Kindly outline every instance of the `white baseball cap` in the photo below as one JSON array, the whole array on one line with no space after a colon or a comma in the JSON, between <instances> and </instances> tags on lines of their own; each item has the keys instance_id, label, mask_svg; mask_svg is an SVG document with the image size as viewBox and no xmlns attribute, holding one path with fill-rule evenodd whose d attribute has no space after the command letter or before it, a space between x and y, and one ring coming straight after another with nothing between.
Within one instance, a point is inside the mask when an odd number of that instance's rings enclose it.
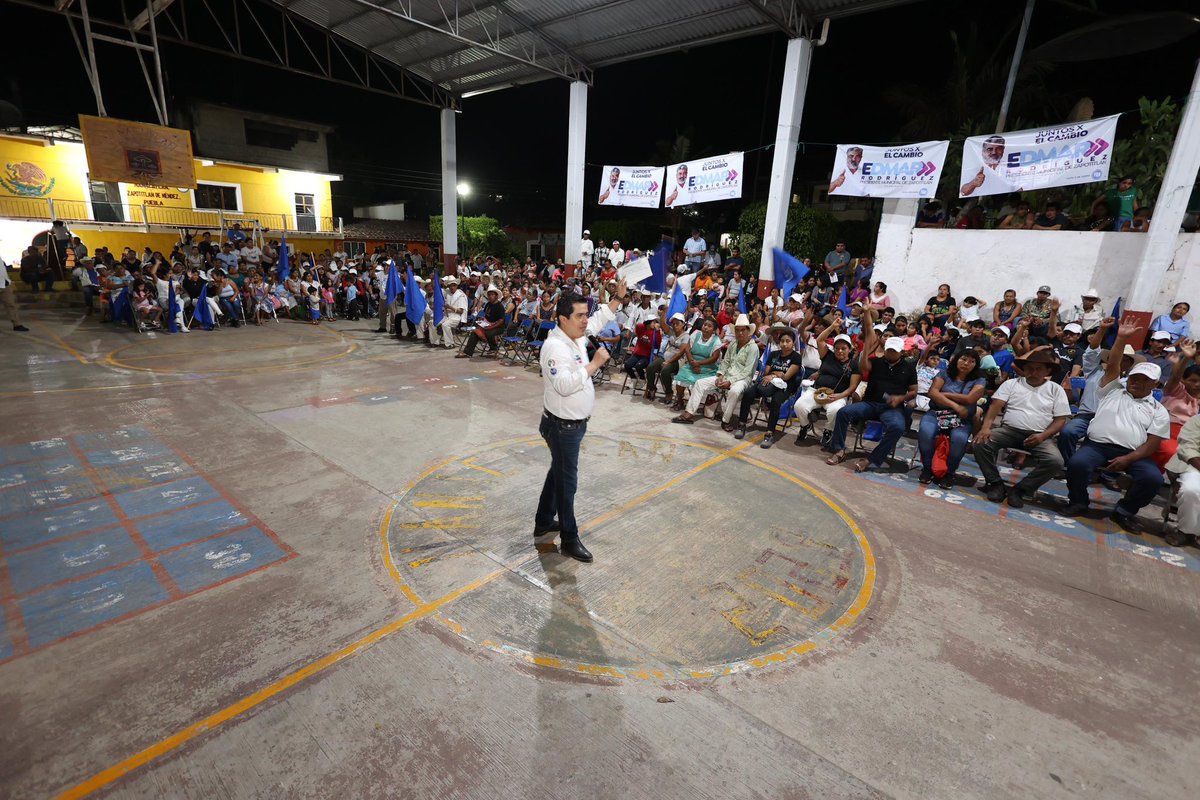
<instances>
[{"instance_id":1,"label":"white baseball cap","mask_svg":"<svg viewBox=\"0 0 1200 800\"><path fill-rule=\"evenodd\" d=\"M1063 327L1064 332L1071 332L1079 334L1083 332L1082 326L1077 323L1070 323Z\"/></svg>"},{"instance_id":2,"label":"white baseball cap","mask_svg":"<svg viewBox=\"0 0 1200 800\"><path fill-rule=\"evenodd\" d=\"M681 321L686 322L686 316L681 312L677 312L671 316L669 321L673 321L677 320Z\"/></svg>"},{"instance_id":3,"label":"white baseball cap","mask_svg":"<svg viewBox=\"0 0 1200 800\"><path fill-rule=\"evenodd\" d=\"M849 335L842 333L835 336L833 340L835 344L840 341L844 341L852 345L853 341Z\"/></svg>"},{"instance_id":4,"label":"white baseball cap","mask_svg":"<svg viewBox=\"0 0 1200 800\"><path fill-rule=\"evenodd\" d=\"M1150 378L1157 383L1161 378L1161 369L1157 364L1147 361L1135 365L1128 373L1128 377L1132 377L1136 375L1144 375Z\"/></svg>"},{"instance_id":5,"label":"white baseball cap","mask_svg":"<svg viewBox=\"0 0 1200 800\"><path fill-rule=\"evenodd\" d=\"M1150 340L1164 340L1169 341L1172 339L1172 335L1166 331L1156 331L1150 335Z\"/></svg>"},{"instance_id":6,"label":"white baseball cap","mask_svg":"<svg viewBox=\"0 0 1200 800\"><path fill-rule=\"evenodd\" d=\"M992 329L992 333L999 333L1003 334L1007 338L1011 338L1011 330L1008 326L1002 325L996 327Z\"/></svg>"},{"instance_id":7,"label":"white baseball cap","mask_svg":"<svg viewBox=\"0 0 1200 800\"><path fill-rule=\"evenodd\" d=\"M590 235L590 230L585 229L583 232L584 235Z\"/></svg>"},{"instance_id":8,"label":"white baseball cap","mask_svg":"<svg viewBox=\"0 0 1200 800\"><path fill-rule=\"evenodd\" d=\"M791 295L790 294L789 299L798 303L804 303L804 296L798 293L795 293Z\"/></svg>"},{"instance_id":9,"label":"white baseball cap","mask_svg":"<svg viewBox=\"0 0 1200 800\"><path fill-rule=\"evenodd\" d=\"M904 348L904 339L900 337L889 337L885 342L884 350L894 350L898 352L903 352Z\"/></svg>"},{"instance_id":10,"label":"white baseball cap","mask_svg":"<svg viewBox=\"0 0 1200 800\"><path fill-rule=\"evenodd\" d=\"M886 331L888 326L886 323L878 323L873 326L873 331L879 332Z\"/></svg>"}]
</instances>

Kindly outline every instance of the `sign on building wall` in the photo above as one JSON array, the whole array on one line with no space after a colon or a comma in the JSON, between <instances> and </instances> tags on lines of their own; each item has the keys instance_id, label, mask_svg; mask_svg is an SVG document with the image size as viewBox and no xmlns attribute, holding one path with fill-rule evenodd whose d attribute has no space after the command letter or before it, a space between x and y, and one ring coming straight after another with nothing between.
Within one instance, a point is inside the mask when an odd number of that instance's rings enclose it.
<instances>
[{"instance_id":1,"label":"sign on building wall","mask_svg":"<svg viewBox=\"0 0 1200 800\"><path fill-rule=\"evenodd\" d=\"M859 197L904 197L911 198L932 197L936 191L949 145L949 141L930 141L905 145L884 147L847 144L838 144L829 185L829 195Z\"/></svg>"},{"instance_id":2,"label":"sign on building wall","mask_svg":"<svg viewBox=\"0 0 1200 800\"><path fill-rule=\"evenodd\" d=\"M196 188L190 133L185 130L117 119L80 115L80 122L91 180L129 183L151 186L185 188Z\"/></svg>"},{"instance_id":3,"label":"sign on building wall","mask_svg":"<svg viewBox=\"0 0 1200 800\"><path fill-rule=\"evenodd\" d=\"M667 170L664 205L670 208L697 203L740 198L742 193L743 167L743 153L730 154L695 160L669 166Z\"/></svg>"},{"instance_id":4,"label":"sign on building wall","mask_svg":"<svg viewBox=\"0 0 1200 800\"><path fill-rule=\"evenodd\" d=\"M629 206L647 208L658 208L664 179L664 166L622 166L604 165L598 197L598 204L604 206Z\"/></svg>"},{"instance_id":5,"label":"sign on building wall","mask_svg":"<svg viewBox=\"0 0 1200 800\"><path fill-rule=\"evenodd\" d=\"M960 180L960 197L972 197L1106 181L1109 173L1118 114L1100 119L970 138L965 141Z\"/></svg>"}]
</instances>

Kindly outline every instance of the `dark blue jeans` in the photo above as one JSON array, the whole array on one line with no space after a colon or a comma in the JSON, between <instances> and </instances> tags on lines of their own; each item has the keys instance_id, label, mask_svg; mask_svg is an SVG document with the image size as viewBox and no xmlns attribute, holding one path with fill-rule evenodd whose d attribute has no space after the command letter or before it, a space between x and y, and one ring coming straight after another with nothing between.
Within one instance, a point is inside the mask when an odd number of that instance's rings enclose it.
<instances>
[{"instance_id":1,"label":"dark blue jeans","mask_svg":"<svg viewBox=\"0 0 1200 800\"><path fill-rule=\"evenodd\" d=\"M872 451L869 459L872 465L877 467L882 466L886 458L892 451L898 441L908 429L911 422L911 412L906 407L892 408L885 403L864 401L847 405L838 413L832 437L831 448L835 453L845 449L847 432L851 425L861 421L879 420L884 426L883 436Z\"/></svg>"},{"instance_id":2,"label":"dark blue jeans","mask_svg":"<svg viewBox=\"0 0 1200 800\"><path fill-rule=\"evenodd\" d=\"M1066 468L1070 504L1087 506L1089 501L1088 486L1092 472L1115 458L1130 453L1130 449L1110 444L1095 443L1089 440L1076 450ZM1117 504L1116 512L1125 515L1136 515L1140 509L1152 502L1163 483L1163 476L1151 458L1143 458L1131 464L1127 471L1134 481L1126 494Z\"/></svg>"},{"instance_id":3,"label":"dark blue jeans","mask_svg":"<svg viewBox=\"0 0 1200 800\"><path fill-rule=\"evenodd\" d=\"M624 364L624 371L631 377L636 377L645 378L646 370L650 363L650 357L642 356L631 356L626 357Z\"/></svg>"},{"instance_id":4,"label":"dark blue jeans","mask_svg":"<svg viewBox=\"0 0 1200 800\"><path fill-rule=\"evenodd\" d=\"M578 461L581 443L587 429L587 420L563 420L543 412L539 429L539 433L546 442L551 456L551 464L546 476L535 517L535 529L549 528L557 516L560 526L560 540L565 541L579 540L579 535L574 510L574 498L578 481Z\"/></svg>"},{"instance_id":5,"label":"dark blue jeans","mask_svg":"<svg viewBox=\"0 0 1200 800\"><path fill-rule=\"evenodd\" d=\"M1057 444L1064 461L1069 462L1078 448L1079 442L1083 440L1087 433L1093 414L1089 413L1080 413L1070 420L1059 433L1057 437Z\"/></svg>"},{"instance_id":6,"label":"dark blue jeans","mask_svg":"<svg viewBox=\"0 0 1200 800\"><path fill-rule=\"evenodd\" d=\"M920 423L918 435L918 448L920 453L923 469L932 470L933 459L937 436L939 432L936 414L931 410L924 415ZM971 423L969 419L957 427L944 432L950 437L950 452L947 461L947 474L953 475L965 454L966 448L971 436Z\"/></svg>"}]
</instances>

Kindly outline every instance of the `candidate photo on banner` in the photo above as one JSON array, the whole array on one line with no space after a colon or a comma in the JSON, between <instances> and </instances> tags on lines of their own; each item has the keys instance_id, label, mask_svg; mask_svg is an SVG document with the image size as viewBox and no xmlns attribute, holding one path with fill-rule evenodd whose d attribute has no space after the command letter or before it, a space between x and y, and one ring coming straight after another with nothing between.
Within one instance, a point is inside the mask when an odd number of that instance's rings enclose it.
<instances>
[{"instance_id":1,"label":"candidate photo on banner","mask_svg":"<svg viewBox=\"0 0 1200 800\"><path fill-rule=\"evenodd\" d=\"M845 144L838 145L828 191L829 195L860 197L906 197L913 198L930 197L935 194L949 145L949 141L931 141L904 145L880 147Z\"/></svg>"},{"instance_id":2,"label":"candidate photo on banner","mask_svg":"<svg viewBox=\"0 0 1200 800\"><path fill-rule=\"evenodd\" d=\"M598 204L604 206L628 206L648 208L658 208L664 179L665 168L660 166L624 166L604 165L598 197Z\"/></svg>"},{"instance_id":3,"label":"candidate photo on banner","mask_svg":"<svg viewBox=\"0 0 1200 800\"><path fill-rule=\"evenodd\" d=\"M740 198L742 191L743 154L739 152L671 165L667 169L667 184L665 190L664 206L670 208L684 206L697 203Z\"/></svg>"},{"instance_id":4,"label":"candidate photo on banner","mask_svg":"<svg viewBox=\"0 0 1200 800\"><path fill-rule=\"evenodd\" d=\"M962 162L960 197L965 198L1105 181L1108 177L1119 114L1098 119L969 138L965 141Z\"/></svg>"}]
</instances>

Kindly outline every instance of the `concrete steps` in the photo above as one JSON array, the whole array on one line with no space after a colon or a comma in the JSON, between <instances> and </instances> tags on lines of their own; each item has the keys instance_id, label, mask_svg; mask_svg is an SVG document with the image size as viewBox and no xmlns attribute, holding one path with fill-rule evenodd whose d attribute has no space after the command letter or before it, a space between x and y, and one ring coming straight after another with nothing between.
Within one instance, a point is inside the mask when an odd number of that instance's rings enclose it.
<instances>
[{"instance_id":1,"label":"concrete steps","mask_svg":"<svg viewBox=\"0 0 1200 800\"><path fill-rule=\"evenodd\" d=\"M12 286L14 296L19 307L23 309L36 310L44 310L84 308L86 304L82 292L74 288L70 282L60 281L55 283L53 292L40 291L35 294L29 285L19 280L14 280Z\"/></svg>"}]
</instances>

